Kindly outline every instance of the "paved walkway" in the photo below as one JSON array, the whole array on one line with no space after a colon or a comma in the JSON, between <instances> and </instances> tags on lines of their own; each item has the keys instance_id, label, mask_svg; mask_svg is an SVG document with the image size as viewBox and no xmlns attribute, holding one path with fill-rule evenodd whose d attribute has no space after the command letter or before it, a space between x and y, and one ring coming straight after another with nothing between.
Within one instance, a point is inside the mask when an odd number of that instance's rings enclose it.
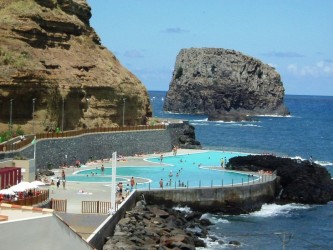
<instances>
[{"instance_id":1,"label":"paved walkway","mask_svg":"<svg viewBox=\"0 0 333 250\"><path fill-rule=\"evenodd\" d=\"M62 183L58 189L56 186L45 186L40 188L45 189L50 189L50 198L59 199L67 199L67 213L81 214L81 205L82 201L111 201L111 186L104 183L70 182L66 182L65 190L62 185ZM116 166L155 166L160 164L148 162L143 159L153 157L159 157L160 154L152 154L150 155L146 155L134 157L125 157L126 161L118 161ZM179 149L177 154L185 154L192 153L203 152L203 150L193 150ZM72 167L65 169L66 176L73 175L71 174L79 169ZM61 169L52 170L56 173L52 178L57 177L61 178ZM163 153L164 156L172 155L172 152ZM100 168L102 164L96 164L92 166ZM141 179L136 179L136 182L140 183Z\"/></svg>"},{"instance_id":2,"label":"paved walkway","mask_svg":"<svg viewBox=\"0 0 333 250\"><path fill-rule=\"evenodd\" d=\"M50 198L57 199L67 199L67 213L56 212L59 217L60 217L78 233L84 238L88 238L107 217L107 215L93 214L82 214L81 211L82 201L111 201L111 187L104 183L94 183L72 182L66 182L65 188L63 188L62 183L58 189L56 185L52 186L45 186L40 189L50 189ZM153 163L145 161L144 158L155 157L159 157L161 154L153 154L151 155L147 155L132 157L125 157L126 161L121 161L117 162L117 166L155 166L160 164L158 163ZM177 154L184 154L202 152L202 150L191 150L179 149ZM79 169L72 167L65 169L66 176L72 175L72 174ZM53 178L57 177L61 178L61 169L56 169ZM101 168L101 163L99 164L94 164L93 167ZM164 156L172 155L172 152L163 153ZM140 179L136 178L136 182L140 183Z\"/></svg>"}]
</instances>

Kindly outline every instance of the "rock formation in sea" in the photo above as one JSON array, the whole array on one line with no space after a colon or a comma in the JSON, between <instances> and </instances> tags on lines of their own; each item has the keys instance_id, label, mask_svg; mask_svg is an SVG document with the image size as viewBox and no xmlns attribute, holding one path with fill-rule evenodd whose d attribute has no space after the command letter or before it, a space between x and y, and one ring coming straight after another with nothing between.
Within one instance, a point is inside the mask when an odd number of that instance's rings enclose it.
<instances>
[{"instance_id":1,"label":"rock formation in sea","mask_svg":"<svg viewBox=\"0 0 333 250\"><path fill-rule=\"evenodd\" d=\"M246 116L263 115L285 115L290 114L284 104L284 88L279 73L272 67L263 63L259 60L245 55L237 51L218 48L191 48L181 50L177 57L172 78L165 101L164 110L179 113L202 114L207 114L210 120L245 120L250 119Z\"/></svg>"},{"instance_id":2,"label":"rock formation in sea","mask_svg":"<svg viewBox=\"0 0 333 250\"><path fill-rule=\"evenodd\" d=\"M26 133L47 131L62 127L66 130L81 128L106 127L122 125L124 115L124 125L136 125L141 124L144 116L151 116L150 102L146 88L134 75L125 68L121 64L113 54L101 44L100 39L89 23L91 15L91 10L86 0L2 0L0 5L0 125L2 130L7 129L11 113L13 127L20 125Z\"/></svg>"},{"instance_id":3,"label":"rock formation in sea","mask_svg":"<svg viewBox=\"0 0 333 250\"><path fill-rule=\"evenodd\" d=\"M277 195L278 201L285 202L293 202L307 204L325 204L328 202L333 200L333 181L327 169L311 161L302 161L298 159L284 158L268 155L250 155L248 156L242 156L231 158L227 165L229 169L256 172L260 170L267 171L276 171L277 176L280 178L280 190Z\"/></svg>"}]
</instances>

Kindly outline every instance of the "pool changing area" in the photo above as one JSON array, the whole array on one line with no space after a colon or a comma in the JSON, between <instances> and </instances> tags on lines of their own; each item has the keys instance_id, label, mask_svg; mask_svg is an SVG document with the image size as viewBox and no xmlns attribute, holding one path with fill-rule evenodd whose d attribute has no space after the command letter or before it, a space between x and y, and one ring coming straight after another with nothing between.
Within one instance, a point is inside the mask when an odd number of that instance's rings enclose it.
<instances>
[{"instance_id":1,"label":"pool changing area","mask_svg":"<svg viewBox=\"0 0 333 250\"><path fill-rule=\"evenodd\" d=\"M177 155L158 155L154 157L143 159L148 162L147 166L117 166L116 177L116 182L122 182L125 188L132 176L136 181L136 189L153 189L160 188L160 181L162 180L164 189L170 188L174 189L179 188L208 187L217 187L249 183L259 179L258 175L247 174L234 171L230 171L223 168L230 158L237 156L248 155L243 153L215 151L207 151L200 153L196 153ZM111 162L104 162L104 173L102 173L101 168L102 163L89 166L86 169L77 171L71 175L66 177L67 182L77 182L102 183L109 186L111 182ZM153 165L150 163L156 163Z\"/></svg>"}]
</instances>

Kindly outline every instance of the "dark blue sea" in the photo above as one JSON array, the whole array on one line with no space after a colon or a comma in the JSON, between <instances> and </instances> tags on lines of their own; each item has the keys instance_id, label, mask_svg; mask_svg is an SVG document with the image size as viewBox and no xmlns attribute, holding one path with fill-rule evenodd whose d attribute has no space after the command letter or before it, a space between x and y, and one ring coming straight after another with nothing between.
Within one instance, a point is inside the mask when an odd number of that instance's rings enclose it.
<instances>
[{"instance_id":1,"label":"dark blue sea","mask_svg":"<svg viewBox=\"0 0 333 250\"><path fill-rule=\"evenodd\" d=\"M188 120L195 128L197 140L201 142L204 149L226 150L259 153L272 153L278 155L307 159L311 156L319 164L326 167L333 177L333 97L323 96L309 96L287 95L285 99L285 104L291 113L290 117L257 117L255 122L208 122L206 116L200 115L173 114L163 112L163 104L166 95L166 91L149 91L150 97L153 107L153 115L164 119L173 118ZM264 205L260 211L250 214L235 216L229 216L221 214L205 214L204 216L215 223L209 230L209 237L205 240L208 245L207 249L317 249L333 249L333 201L326 205L313 205L291 204L286 205L268 204ZM241 246L227 244L233 240L240 242Z\"/></svg>"}]
</instances>

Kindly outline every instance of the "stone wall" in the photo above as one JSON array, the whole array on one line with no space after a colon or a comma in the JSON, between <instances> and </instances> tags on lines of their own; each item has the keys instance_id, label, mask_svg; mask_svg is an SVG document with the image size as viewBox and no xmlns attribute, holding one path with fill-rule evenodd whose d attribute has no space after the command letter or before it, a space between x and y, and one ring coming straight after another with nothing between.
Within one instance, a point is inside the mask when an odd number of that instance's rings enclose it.
<instances>
[{"instance_id":1,"label":"stone wall","mask_svg":"<svg viewBox=\"0 0 333 250\"><path fill-rule=\"evenodd\" d=\"M69 165L74 165L77 159L83 164L90 159L102 159L111 158L112 153L116 151L118 155L122 155L129 156L140 153L147 154L157 152L170 152L172 149L172 145L179 145L179 137L184 134L185 128L189 126L188 121L181 123L168 124L167 129L155 130L126 131L120 132L101 133L87 134L75 137L67 138L43 139L37 141L36 146L36 169L41 169L45 168L49 165L56 167L65 163ZM19 156L29 159L33 159L34 147L31 145L19 151L0 152L0 159L10 159Z\"/></svg>"},{"instance_id":2,"label":"stone wall","mask_svg":"<svg viewBox=\"0 0 333 250\"><path fill-rule=\"evenodd\" d=\"M50 164L54 167L56 167L64 163L74 166L76 159L83 163L87 162L90 158L91 160L111 158L112 152L116 151L118 155L133 155L139 153L152 153L156 151L170 151L171 145L171 139L167 131L168 130L151 130L149 131L121 132L92 134L84 135L72 138L52 139L38 141L36 149L37 153L37 164L38 168L43 168ZM33 146L22 151L22 155L32 157L33 151Z\"/></svg>"}]
</instances>

